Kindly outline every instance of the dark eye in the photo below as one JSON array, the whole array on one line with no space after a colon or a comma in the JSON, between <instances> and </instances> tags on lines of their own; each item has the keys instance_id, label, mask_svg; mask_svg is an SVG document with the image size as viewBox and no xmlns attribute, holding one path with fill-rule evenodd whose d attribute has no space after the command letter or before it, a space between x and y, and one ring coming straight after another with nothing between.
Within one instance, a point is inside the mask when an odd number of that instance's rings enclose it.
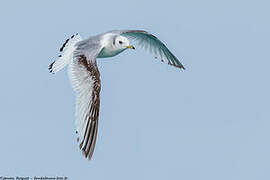
<instances>
[{"instance_id":1,"label":"dark eye","mask_svg":"<svg viewBox=\"0 0 270 180\"><path fill-rule=\"evenodd\" d=\"M118 42L121 44L124 42L120 41Z\"/></svg>"}]
</instances>

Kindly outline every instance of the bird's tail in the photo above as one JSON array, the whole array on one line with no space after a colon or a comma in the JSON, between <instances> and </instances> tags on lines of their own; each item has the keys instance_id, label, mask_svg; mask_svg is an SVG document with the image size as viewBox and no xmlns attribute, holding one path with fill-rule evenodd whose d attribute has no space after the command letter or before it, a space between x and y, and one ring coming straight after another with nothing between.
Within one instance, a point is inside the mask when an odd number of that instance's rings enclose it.
<instances>
[{"instance_id":1,"label":"bird's tail","mask_svg":"<svg viewBox=\"0 0 270 180\"><path fill-rule=\"evenodd\" d=\"M71 36L71 38L67 39L60 49L60 53L61 53L58 57L58 59L54 61L54 62L49 65L49 69L51 73L55 73L59 71L65 67L66 65L70 63L73 57L73 53L75 49L75 44L83 39L81 37L78 33L76 34Z\"/></svg>"}]
</instances>

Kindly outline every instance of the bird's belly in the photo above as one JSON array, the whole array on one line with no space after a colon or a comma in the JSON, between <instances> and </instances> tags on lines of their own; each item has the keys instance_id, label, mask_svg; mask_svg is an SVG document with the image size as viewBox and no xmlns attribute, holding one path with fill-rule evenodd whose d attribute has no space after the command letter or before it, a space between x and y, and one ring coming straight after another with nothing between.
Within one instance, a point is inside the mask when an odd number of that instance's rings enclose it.
<instances>
[{"instance_id":1,"label":"bird's belly","mask_svg":"<svg viewBox=\"0 0 270 180\"><path fill-rule=\"evenodd\" d=\"M117 55L125 50L125 49L116 50L112 50L107 48L103 48L99 54L98 54L97 58L101 58L112 57Z\"/></svg>"}]
</instances>

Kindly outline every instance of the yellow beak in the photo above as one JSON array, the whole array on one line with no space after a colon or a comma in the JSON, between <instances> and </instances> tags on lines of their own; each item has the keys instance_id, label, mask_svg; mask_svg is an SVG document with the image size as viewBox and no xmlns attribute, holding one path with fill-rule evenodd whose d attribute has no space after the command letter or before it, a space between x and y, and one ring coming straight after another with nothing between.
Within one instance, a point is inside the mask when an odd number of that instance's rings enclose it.
<instances>
[{"instance_id":1,"label":"yellow beak","mask_svg":"<svg viewBox=\"0 0 270 180\"><path fill-rule=\"evenodd\" d=\"M135 47L131 45L127 46L126 47L126 48L135 49Z\"/></svg>"}]
</instances>

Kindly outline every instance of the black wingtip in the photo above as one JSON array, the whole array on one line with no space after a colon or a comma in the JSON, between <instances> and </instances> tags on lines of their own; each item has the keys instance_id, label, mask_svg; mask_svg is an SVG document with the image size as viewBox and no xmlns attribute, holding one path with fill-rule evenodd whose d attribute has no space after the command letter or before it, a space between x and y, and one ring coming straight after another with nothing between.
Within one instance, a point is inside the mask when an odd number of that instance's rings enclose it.
<instances>
[{"instance_id":1,"label":"black wingtip","mask_svg":"<svg viewBox=\"0 0 270 180\"><path fill-rule=\"evenodd\" d=\"M185 67L181 64L182 63L176 64L172 62L168 61L168 65L170 65L180 69L186 70ZM163 62L163 61L162 60L162 62Z\"/></svg>"},{"instance_id":2,"label":"black wingtip","mask_svg":"<svg viewBox=\"0 0 270 180\"><path fill-rule=\"evenodd\" d=\"M73 34L70 39L69 37L64 43L60 49L60 52L62 52L69 41L71 39L78 35L80 33L75 33L77 34Z\"/></svg>"},{"instance_id":3,"label":"black wingtip","mask_svg":"<svg viewBox=\"0 0 270 180\"><path fill-rule=\"evenodd\" d=\"M186 70L184 66L182 65L172 65L180 69Z\"/></svg>"},{"instance_id":4,"label":"black wingtip","mask_svg":"<svg viewBox=\"0 0 270 180\"><path fill-rule=\"evenodd\" d=\"M60 51L61 53L70 39L67 39L64 43L60 49Z\"/></svg>"},{"instance_id":5,"label":"black wingtip","mask_svg":"<svg viewBox=\"0 0 270 180\"><path fill-rule=\"evenodd\" d=\"M54 62L50 64L48 68L50 71L48 72L52 73L53 72L52 68L54 63L56 62L54 60Z\"/></svg>"},{"instance_id":6,"label":"black wingtip","mask_svg":"<svg viewBox=\"0 0 270 180\"><path fill-rule=\"evenodd\" d=\"M185 70L186 70L184 66L183 65L179 68Z\"/></svg>"}]
</instances>

